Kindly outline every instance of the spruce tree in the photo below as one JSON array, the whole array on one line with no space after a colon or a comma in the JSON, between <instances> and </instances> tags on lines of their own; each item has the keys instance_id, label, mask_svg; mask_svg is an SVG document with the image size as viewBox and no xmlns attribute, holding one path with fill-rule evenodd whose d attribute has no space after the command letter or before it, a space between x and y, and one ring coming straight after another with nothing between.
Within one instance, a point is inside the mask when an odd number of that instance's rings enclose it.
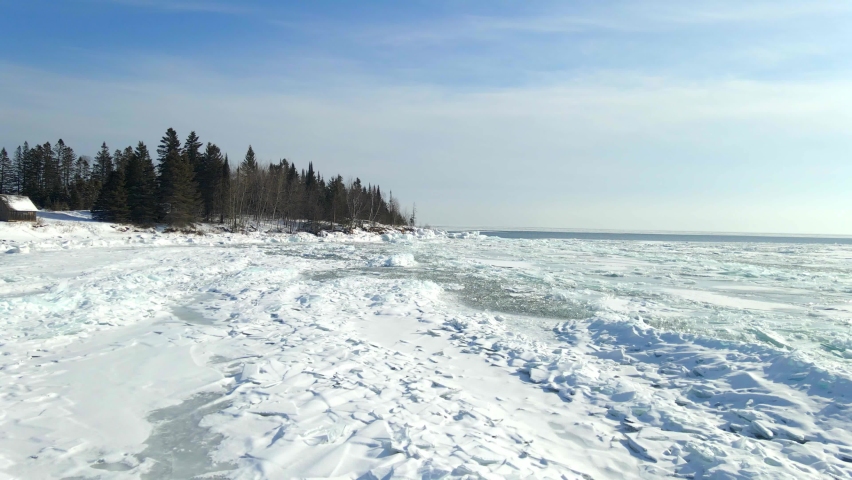
<instances>
[{"instance_id":1,"label":"spruce tree","mask_svg":"<svg viewBox=\"0 0 852 480\"><path fill-rule=\"evenodd\" d=\"M42 146L38 145L34 148L30 148L26 141L23 147L23 167L22 194L29 197L38 204L41 204L42 156Z\"/></svg>"},{"instance_id":2,"label":"spruce tree","mask_svg":"<svg viewBox=\"0 0 852 480\"><path fill-rule=\"evenodd\" d=\"M14 193L14 178L12 161L11 161L5 148L0 149L0 193L10 194Z\"/></svg>"},{"instance_id":3,"label":"spruce tree","mask_svg":"<svg viewBox=\"0 0 852 480\"><path fill-rule=\"evenodd\" d=\"M70 197L70 191L72 187L74 178L75 163L77 159L74 151L70 146L66 145L62 141L62 148L58 150L60 175L61 179L63 195L66 202Z\"/></svg>"},{"instance_id":4,"label":"spruce tree","mask_svg":"<svg viewBox=\"0 0 852 480\"><path fill-rule=\"evenodd\" d=\"M92 185L90 167L86 156L79 156L75 162L72 183L69 195L69 205L71 209L76 210L90 209L92 206Z\"/></svg>"},{"instance_id":5,"label":"spruce tree","mask_svg":"<svg viewBox=\"0 0 852 480\"><path fill-rule=\"evenodd\" d=\"M21 194L23 188L22 184L23 182L24 156L23 151L21 146L18 146L15 151L13 158L13 162L14 178L15 182L14 189L13 193L17 194Z\"/></svg>"},{"instance_id":6,"label":"spruce tree","mask_svg":"<svg viewBox=\"0 0 852 480\"><path fill-rule=\"evenodd\" d=\"M115 169L126 169L127 165L129 161L133 155L134 150L131 146L127 146L123 151L118 149L116 149L113 155L113 161Z\"/></svg>"},{"instance_id":7,"label":"spruce tree","mask_svg":"<svg viewBox=\"0 0 852 480\"><path fill-rule=\"evenodd\" d=\"M188 160L194 171L197 182L202 176L202 155L200 151L202 144L194 130L188 136L184 144L182 153L184 158Z\"/></svg>"},{"instance_id":8,"label":"spruce tree","mask_svg":"<svg viewBox=\"0 0 852 480\"><path fill-rule=\"evenodd\" d=\"M107 145L104 141L100 150L95 157L92 174L92 179L96 182L102 185L105 183L113 169L113 160Z\"/></svg>"},{"instance_id":9,"label":"spruce tree","mask_svg":"<svg viewBox=\"0 0 852 480\"><path fill-rule=\"evenodd\" d=\"M220 180L220 188L218 197L219 199L219 205L220 223L224 223L225 217L230 215L231 213L229 209L231 197L231 174L228 157L226 155L222 164Z\"/></svg>"},{"instance_id":10,"label":"spruce tree","mask_svg":"<svg viewBox=\"0 0 852 480\"><path fill-rule=\"evenodd\" d=\"M160 219L165 219L171 207L169 198L172 194L174 190L173 179L175 171L178 167L174 164L181 159L180 144L177 133L174 129L169 128L161 139L160 144L157 149L158 157L157 173L158 187L158 213Z\"/></svg>"},{"instance_id":11,"label":"spruce tree","mask_svg":"<svg viewBox=\"0 0 852 480\"><path fill-rule=\"evenodd\" d=\"M244 159L240 167L243 170L247 172L253 172L257 170L258 166L256 159L255 154L251 145L248 148L248 149Z\"/></svg>"},{"instance_id":12,"label":"spruce tree","mask_svg":"<svg viewBox=\"0 0 852 480\"><path fill-rule=\"evenodd\" d=\"M309 191L313 189L316 183L316 177L312 163L313 162L309 162L308 170L306 174L303 175L305 178L304 182L306 187Z\"/></svg>"},{"instance_id":13,"label":"spruce tree","mask_svg":"<svg viewBox=\"0 0 852 480\"><path fill-rule=\"evenodd\" d=\"M156 177L152 160L145 144L140 141L127 164L126 180L129 212L129 217L131 222L142 225L150 225L156 222L157 214L156 202L157 190Z\"/></svg>"},{"instance_id":14,"label":"spruce tree","mask_svg":"<svg viewBox=\"0 0 852 480\"><path fill-rule=\"evenodd\" d=\"M123 169L119 169L111 171L100 192L91 210L93 218L97 220L121 223L129 221L129 208L127 202L127 192L125 182L125 173Z\"/></svg>"},{"instance_id":15,"label":"spruce tree","mask_svg":"<svg viewBox=\"0 0 852 480\"><path fill-rule=\"evenodd\" d=\"M224 161L220 149L214 144L208 142L207 146L196 171L196 178L202 200L203 208L203 216L206 221L210 221L217 207L217 200L220 195L221 186L222 164Z\"/></svg>"},{"instance_id":16,"label":"spruce tree","mask_svg":"<svg viewBox=\"0 0 852 480\"><path fill-rule=\"evenodd\" d=\"M161 139L160 144L157 149L158 159L162 165L169 153L174 152L180 153L180 148L181 148L177 133L174 129L168 128L165 135Z\"/></svg>"},{"instance_id":17,"label":"spruce tree","mask_svg":"<svg viewBox=\"0 0 852 480\"><path fill-rule=\"evenodd\" d=\"M194 173L191 164L177 152L171 152L166 159L167 168L162 175L167 178L166 187L161 193L164 201L164 221L168 224L175 227L184 227L190 225L196 221L200 201L193 177Z\"/></svg>"}]
</instances>

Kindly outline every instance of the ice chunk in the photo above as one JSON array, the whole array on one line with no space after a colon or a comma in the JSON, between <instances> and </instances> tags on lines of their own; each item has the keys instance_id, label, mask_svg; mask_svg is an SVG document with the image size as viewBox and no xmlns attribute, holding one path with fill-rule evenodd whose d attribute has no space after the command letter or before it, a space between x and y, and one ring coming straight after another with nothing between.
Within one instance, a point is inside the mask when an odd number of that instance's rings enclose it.
<instances>
[{"instance_id":1,"label":"ice chunk","mask_svg":"<svg viewBox=\"0 0 852 480\"><path fill-rule=\"evenodd\" d=\"M630 449L637 454L651 461L656 462L657 460L652 456L647 447L640 443L639 439L633 435L625 435L627 444Z\"/></svg>"},{"instance_id":2,"label":"ice chunk","mask_svg":"<svg viewBox=\"0 0 852 480\"><path fill-rule=\"evenodd\" d=\"M5 253L14 254L26 254L30 253L30 247L27 245L21 245L19 246L15 246L10 249Z\"/></svg>"},{"instance_id":3,"label":"ice chunk","mask_svg":"<svg viewBox=\"0 0 852 480\"><path fill-rule=\"evenodd\" d=\"M543 368L537 367L530 370L529 374L530 380L536 383L542 383L547 382L550 376L550 372Z\"/></svg>"},{"instance_id":4,"label":"ice chunk","mask_svg":"<svg viewBox=\"0 0 852 480\"><path fill-rule=\"evenodd\" d=\"M768 423L764 421L760 420L754 420L751 424L753 431L758 438L763 438L769 440L774 437L774 433L770 428Z\"/></svg>"},{"instance_id":5,"label":"ice chunk","mask_svg":"<svg viewBox=\"0 0 852 480\"><path fill-rule=\"evenodd\" d=\"M252 363L248 363L243 366L242 371L238 375L236 379L237 383L242 383L247 381L251 381L252 377L258 374L259 370L257 364Z\"/></svg>"},{"instance_id":6,"label":"ice chunk","mask_svg":"<svg viewBox=\"0 0 852 480\"><path fill-rule=\"evenodd\" d=\"M399 267L403 268L417 265L417 263L414 259L413 255L405 253L401 253L399 254L394 254L387 257L383 257L375 259L368 263L370 267Z\"/></svg>"}]
</instances>

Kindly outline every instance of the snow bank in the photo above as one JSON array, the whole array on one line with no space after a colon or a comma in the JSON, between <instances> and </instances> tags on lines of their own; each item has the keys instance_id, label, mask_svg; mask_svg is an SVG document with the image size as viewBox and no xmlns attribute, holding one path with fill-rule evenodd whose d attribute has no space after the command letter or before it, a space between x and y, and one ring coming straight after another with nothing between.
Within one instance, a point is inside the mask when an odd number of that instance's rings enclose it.
<instances>
[{"instance_id":1,"label":"snow bank","mask_svg":"<svg viewBox=\"0 0 852 480\"><path fill-rule=\"evenodd\" d=\"M212 225L200 224L197 229L197 236L176 232L166 233L162 227L144 229L131 226L93 221L89 211L55 212L46 211L38 213L39 223L0 223L0 252L17 252L22 245L29 249L45 251L66 250L93 247L154 246L195 244L206 245L271 244L285 242L318 243L404 243L413 241L445 238L443 232L417 228L408 233L394 232L379 234L356 229L353 233L323 232L318 236L303 232L291 234L267 232L230 233Z\"/></svg>"}]
</instances>

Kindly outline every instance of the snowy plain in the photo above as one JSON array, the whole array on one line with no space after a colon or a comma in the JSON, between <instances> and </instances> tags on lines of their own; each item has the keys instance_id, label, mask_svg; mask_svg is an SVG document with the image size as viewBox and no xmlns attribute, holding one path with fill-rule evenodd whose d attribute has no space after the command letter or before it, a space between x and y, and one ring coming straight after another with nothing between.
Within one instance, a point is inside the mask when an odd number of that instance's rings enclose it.
<instances>
[{"instance_id":1,"label":"snowy plain","mask_svg":"<svg viewBox=\"0 0 852 480\"><path fill-rule=\"evenodd\" d=\"M852 467L852 247L825 245L507 239L419 230L411 234L306 235L208 233L202 236L137 230L88 220L84 214L40 212L40 226L0 223L0 478L576 478L850 478Z\"/></svg>"}]
</instances>

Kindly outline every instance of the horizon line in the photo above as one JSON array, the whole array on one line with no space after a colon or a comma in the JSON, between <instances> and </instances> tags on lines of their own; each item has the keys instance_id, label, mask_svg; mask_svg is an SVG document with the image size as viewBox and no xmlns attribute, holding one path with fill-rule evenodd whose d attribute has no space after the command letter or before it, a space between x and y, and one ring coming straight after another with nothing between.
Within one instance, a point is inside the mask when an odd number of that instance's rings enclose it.
<instances>
[{"instance_id":1,"label":"horizon line","mask_svg":"<svg viewBox=\"0 0 852 480\"><path fill-rule=\"evenodd\" d=\"M584 228L542 227L519 227L497 226L470 226L448 225L433 225L429 228L451 231L520 232L591 233L626 234L653 235L676 235L707 236L711 235L724 236L771 237L784 237L795 238L799 237L852 239L852 235L819 233L798 233L764 232L698 231L664 230L640 230L618 229Z\"/></svg>"}]
</instances>

